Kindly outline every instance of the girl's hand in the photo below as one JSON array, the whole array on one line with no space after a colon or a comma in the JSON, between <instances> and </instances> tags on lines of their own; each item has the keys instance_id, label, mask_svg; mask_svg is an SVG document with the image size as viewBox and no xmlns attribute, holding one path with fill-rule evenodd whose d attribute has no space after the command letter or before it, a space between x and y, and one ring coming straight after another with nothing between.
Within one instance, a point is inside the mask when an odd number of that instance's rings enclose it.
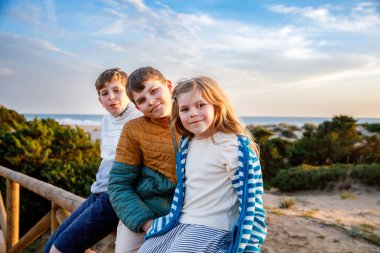
<instances>
[{"instance_id":1,"label":"girl's hand","mask_svg":"<svg viewBox=\"0 0 380 253\"><path fill-rule=\"evenodd\" d=\"M149 220L142 225L142 229L146 232L149 230L153 222L153 220Z\"/></svg>"}]
</instances>

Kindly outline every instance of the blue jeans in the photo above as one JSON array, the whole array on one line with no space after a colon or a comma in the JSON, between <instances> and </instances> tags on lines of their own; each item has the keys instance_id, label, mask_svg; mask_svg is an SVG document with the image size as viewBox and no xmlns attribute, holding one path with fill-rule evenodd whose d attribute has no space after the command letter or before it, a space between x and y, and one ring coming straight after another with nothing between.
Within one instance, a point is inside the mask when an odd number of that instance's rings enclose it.
<instances>
[{"instance_id":1,"label":"blue jeans","mask_svg":"<svg viewBox=\"0 0 380 253\"><path fill-rule=\"evenodd\" d=\"M91 194L86 201L69 216L58 228L47 242L44 249L44 253L48 253L53 244L59 250L64 253L82 253L87 249L91 247L96 243L112 232L116 230L118 222L118 218L111 205L108 194L104 193L100 194Z\"/></svg>"}]
</instances>

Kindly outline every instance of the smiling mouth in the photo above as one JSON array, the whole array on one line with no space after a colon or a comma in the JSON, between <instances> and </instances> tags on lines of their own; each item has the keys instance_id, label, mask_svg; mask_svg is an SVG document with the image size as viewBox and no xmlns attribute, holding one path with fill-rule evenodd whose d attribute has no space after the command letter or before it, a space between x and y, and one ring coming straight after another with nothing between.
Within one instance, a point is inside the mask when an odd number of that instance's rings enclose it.
<instances>
[{"instance_id":1,"label":"smiling mouth","mask_svg":"<svg viewBox=\"0 0 380 253\"><path fill-rule=\"evenodd\" d=\"M203 120L196 120L198 121L194 121L189 124L195 124L201 122Z\"/></svg>"},{"instance_id":2,"label":"smiling mouth","mask_svg":"<svg viewBox=\"0 0 380 253\"><path fill-rule=\"evenodd\" d=\"M160 106L162 104L157 104L159 105L154 106L151 111L152 112Z\"/></svg>"}]
</instances>

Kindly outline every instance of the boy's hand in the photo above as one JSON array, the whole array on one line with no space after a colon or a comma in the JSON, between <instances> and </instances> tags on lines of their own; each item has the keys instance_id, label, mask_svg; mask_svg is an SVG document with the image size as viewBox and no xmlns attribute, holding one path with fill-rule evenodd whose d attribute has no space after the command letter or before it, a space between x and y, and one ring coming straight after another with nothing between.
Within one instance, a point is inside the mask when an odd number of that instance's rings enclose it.
<instances>
[{"instance_id":1,"label":"boy's hand","mask_svg":"<svg viewBox=\"0 0 380 253\"><path fill-rule=\"evenodd\" d=\"M146 232L149 230L153 222L153 220L149 220L142 225L142 229Z\"/></svg>"}]
</instances>

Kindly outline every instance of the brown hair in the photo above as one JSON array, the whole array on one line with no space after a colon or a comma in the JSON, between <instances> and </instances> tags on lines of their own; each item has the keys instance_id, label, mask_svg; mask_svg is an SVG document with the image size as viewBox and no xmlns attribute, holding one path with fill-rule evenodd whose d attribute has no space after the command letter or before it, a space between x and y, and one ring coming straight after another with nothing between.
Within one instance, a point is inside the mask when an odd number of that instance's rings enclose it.
<instances>
[{"instance_id":1,"label":"brown hair","mask_svg":"<svg viewBox=\"0 0 380 253\"><path fill-rule=\"evenodd\" d=\"M212 135L213 134L219 131L225 133L232 133L248 137L251 141L250 145L254 152L259 156L259 147L255 142L253 136L247 131L239 120L234 111L224 92L217 83L211 78L204 76L182 80L178 82L173 91L172 121L172 123L180 134L192 138L193 134L184 127L179 117L179 113L178 98L181 94L193 91L199 91L205 100L214 106L214 113L215 113L213 121L210 127Z\"/></svg>"},{"instance_id":2,"label":"brown hair","mask_svg":"<svg viewBox=\"0 0 380 253\"><path fill-rule=\"evenodd\" d=\"M126 72L122 71L118 68L111 68L113 69L108 69L101 73L97 79L95 83L95 86L99 96L100 94L100 90L104 88L106 84L116 81L120 81L120 83L124 86L126 86L127 78L128 80L128 75Z\"/></svg>"},{"instance_id":3,"label":"brown hair","mask_svg":"<svg viewBox=\"0 0 380 253\"><path fill-rule=\"evenodd\" d=\"M126 89L127 94L130 100L134 103L136 103L135 102L133 98L133 91L138 92L142 91L145 87L143 83L147 81L154 80L161 81L164 85L166 81L166 80L162 73L158 70L150 66L146 66L148 67L141 67L133 71L130 75L127 82Z\"/></svg>"}]
</instances>

